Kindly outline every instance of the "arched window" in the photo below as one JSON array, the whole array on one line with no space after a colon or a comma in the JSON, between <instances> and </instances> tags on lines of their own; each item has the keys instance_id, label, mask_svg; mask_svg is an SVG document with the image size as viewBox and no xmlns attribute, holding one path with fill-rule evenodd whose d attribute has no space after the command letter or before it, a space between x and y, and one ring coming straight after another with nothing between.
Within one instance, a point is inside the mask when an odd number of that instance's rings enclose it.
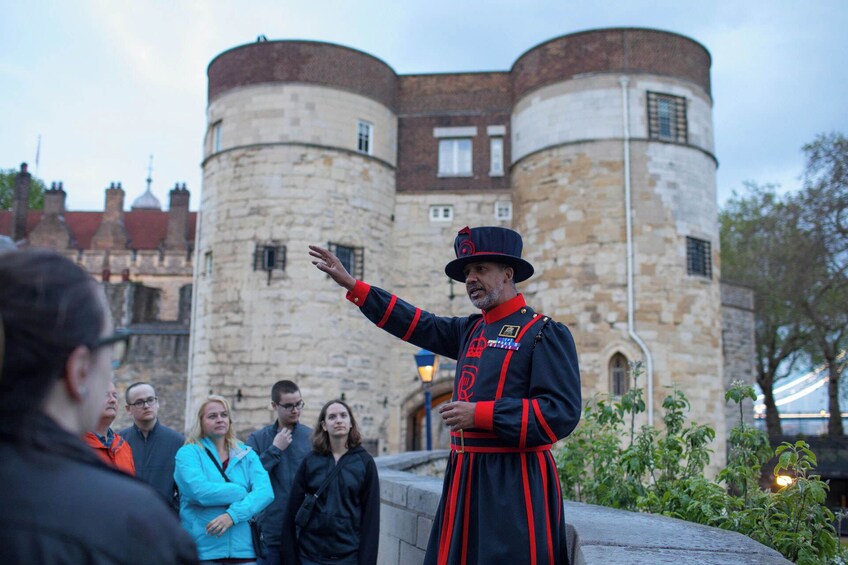
<instances>
[{"instance_id":1,"label":"arched window","mask_svg":"<svg viewBox=\"0 0 848 565\"><path fill-rule=\"evenodd\" d=\"M628 362L627 358L622 353L615 353L609 363L610 389L611 393L615 396L620 396L626 393L629 389Z\"/></svg>"}]
</instances>

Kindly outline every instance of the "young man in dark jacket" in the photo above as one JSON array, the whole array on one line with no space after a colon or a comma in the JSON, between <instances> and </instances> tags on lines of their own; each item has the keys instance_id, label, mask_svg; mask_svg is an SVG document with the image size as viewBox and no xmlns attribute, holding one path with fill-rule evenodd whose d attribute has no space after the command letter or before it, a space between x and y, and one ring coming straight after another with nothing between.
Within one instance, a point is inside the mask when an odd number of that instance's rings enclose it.
<instances>
[{"instance_id":1,"label":"young man in dark jacket","mask_svg":"<svg viewBox=\"0 0 848 565\"><path fill-rule=\"evenodd\" d=\"M150 485L176 512L179 508L179 502L175 493L174 474L176 453L186 440L182 434L162 424L158 421L159 399L152 385L142 382L138 382L129 386L125 392L126 409L133 419L133 425L121 430L120 434L131 447L137 477Z\"/></svg>"},{"instance_id":2,"label":"young man in dark jacket","mask_svg":"<svg viewBox=\"0 0 848 565\"><path fill-rule=\"evenodd\" d=\"M271 391L271 405L277 416L273 423L251 434L246 443L259 454L263 466L269 475L274 493L275 499L261 514L260 521L263 539L266 545L267 554L265 558L257 561L259 565L280 563L280 535L285 505L289 497L295 475L302 461L312 448L311 441L312 428L298 422L304 405L300 390L294 382L287 380L281 380L274 384Z\"/></svg>"}]
</instances>

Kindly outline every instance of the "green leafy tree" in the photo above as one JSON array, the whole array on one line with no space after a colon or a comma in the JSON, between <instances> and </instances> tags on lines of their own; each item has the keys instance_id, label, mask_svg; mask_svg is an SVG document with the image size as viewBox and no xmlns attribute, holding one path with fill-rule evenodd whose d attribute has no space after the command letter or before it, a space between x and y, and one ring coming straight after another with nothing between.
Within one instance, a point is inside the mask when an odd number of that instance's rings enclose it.
<instances>
[{"instance_id":1,"label":"green leafy tree","mask_svg":"<svg viewBox=\"0 0 848 565\"><path fill-rule=\"evenodd\" d=\"M0 210L10 210L13 204L15 179L19 171L14 169L4 169L0 171ZM45 182L32 175L30 184L29 201L29 209L38 210L43 209L44 197L44 193L47 189Z\"/></svg>"},{"instance_id":2,"label":"green leafy tree","mask_svg":"<svg viewBox=\"0 0 848 565\"><path fill-rule=\"evenodd\" d=\"M796 291L803 286L801 279L806 275L796 262L804 255L797 250L804 235L798 224L797 209L778 196L774 186L760 186L749 184L746 196L734 193L719 215L720 226L722 273L724 279L746 285L754 291L755 331L757 382L763 392L766 411L766 422L769 435L779 436L782 432L773 394L774 383L790 373L810 338L809 327L794 301Z\"/></svg>"},{"instance_id":3,"label":"green leafy tree","mask_svg":"<svg viewBox=\"0 0 848 565\"><path fill-rule=\"evenodd\" d=\"M832 436L844 435L839 398L839 388L846 361L845 351L848 346L848 138L841 134L832 133L818 136L815 141L804 146L806 161L803 189L793 200L798 212L800 226L805 232L805 244L799 251L799 257L805 259L807 264L802 273L804 279L795 293L795 305L805 317L810 337L807 350L813 363L826 366L828 373L828 407L829 411L828 434ZM817 257L812 265L809 257Z\"/></svg>"}]
</instances>

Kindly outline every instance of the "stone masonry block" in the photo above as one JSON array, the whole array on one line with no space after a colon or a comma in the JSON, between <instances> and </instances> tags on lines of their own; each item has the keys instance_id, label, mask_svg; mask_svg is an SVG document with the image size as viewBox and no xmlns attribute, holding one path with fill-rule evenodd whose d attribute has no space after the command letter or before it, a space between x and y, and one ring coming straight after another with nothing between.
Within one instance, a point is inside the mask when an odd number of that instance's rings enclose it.
<instances>
[{"instance_id":1,"label":"stone masonry block","mask_svg":"<svg viewBox=\"0 0 848 565\"><path fill-rule=\"evenodd\" d=\"M395 507L381 504L381 531L390 536L395 537L410 544L415 545L418 531L418 523L416 513L408 509Z\"/></svg>"}]
</instances>

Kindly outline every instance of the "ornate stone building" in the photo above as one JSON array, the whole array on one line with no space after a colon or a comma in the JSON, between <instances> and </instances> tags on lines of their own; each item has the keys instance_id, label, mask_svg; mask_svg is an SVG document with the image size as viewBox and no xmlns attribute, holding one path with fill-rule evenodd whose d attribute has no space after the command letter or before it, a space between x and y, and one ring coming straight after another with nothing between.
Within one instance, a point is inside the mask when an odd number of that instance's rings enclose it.
<instances>
[{"instance_id":1,"label":"ornate stone building","mask_svg":"<svg viewBox=\"0 0 848 565\"><path fill-rule=\"evenodd\" d=\"M715 466L722 463L727 430L723 395L730 378L752 379L753 359L738 354L753 347L753 322L745 289L729 289L723 312L720 274L709 52L700 44L677 34L645 29L604 29L561 36L532 48L501 72L398 75L389 65L363 52L323 42L262 41L225 51L208 65L208 131L205 139L188 391L189 404L212 391L232 397L241 432L269 422L268 392L272 383L284 377L299 382L308 405L304 418L311 422L323 401L342 395L351 403L375 452L394 452L419 445L423 396L412 357L416 349L373 328L335 285L311 265L306 245L314 243L332 246L359 279L390 290L422 308L446 315L463 315L472 311L461 285L453 285L443 273L456 232L465 225L506 225L524 236L526 256L538 273L519 287L531 305L572 328L580 355L584 396L626 390L625 362L642 359L647 369L650 420L660 422L662 400L672 385L684 390L692 404L691 418L716 427ZM453 372L450 360L443 360L433 391L437 403L449 397ZM734 343L723 344L723 319L734 320L726 329Z\"/></svg>"},{"instance_id":2,"label":"ornate stone building","mask_svg":"<svg viewBox=\"0 0 848 565\"><path fill-rule=\"evenodd\" d=\"M24 163L17 176L12 211L0 211L0 235L7 235L21 247L37 247L53 249L71 258L102 282L110 303L116 326L127 328L133 333L129 361L116 375L116 385L121 392L133 381L146 381L154 384L160 397L160 413L163 421L179 429L183 427L188 356L189 316L193 267L193 254L196 213L189 212L189 192L184 185L176 185L170 192L169 211L164 211L150 189L151 178L147 179L147 190L133 202L130 211L124 211L125 193L120 183L112 183L105 191L104 211L66 211L65 206L66 193L61 183L54 183L45 194L44 210L27 210L30 176ZM115 428L129 421L121 408Z\"/></svg>"}]
</instances>

